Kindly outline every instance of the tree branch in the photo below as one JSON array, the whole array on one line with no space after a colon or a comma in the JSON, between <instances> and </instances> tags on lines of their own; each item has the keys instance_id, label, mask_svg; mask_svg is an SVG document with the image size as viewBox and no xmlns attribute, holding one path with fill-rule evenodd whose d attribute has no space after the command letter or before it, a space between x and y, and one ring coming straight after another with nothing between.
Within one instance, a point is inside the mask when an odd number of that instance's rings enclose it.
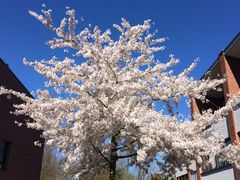
<instances>
[{"instance_id":1,"label":"tree branch","mask_svg":"<svg viewBox=\"0 0 240 180\"><path fill-rule=\"evenodd\" d=\"M87 94L95 99L108 110L111 115L113 116L112 112L110 111L107 105L106 105L99 99L91 93L89 92L87 92Z\"/></svg>"},{"instance_id":2,"label":"tree branch","mask_svg":"<svg viewBox=\"0 0 240 180\"><path fill-rule=\"evenodd\" d=\"M99 99L91 93L89 92L86 93L95 99L100 103L106 108L108 109L107 105L106 105Z\"/></svg>"},{"instance_id":3,"label":"tree branch","mask_svg":"<svg viewBox=\"0 0 240 180\"><path fill-rule=\"evenodd\" d=\"M123 128L120 128L114 136L118 136L121 132L121 130L126 129L122 127Z\"/></svg>"},{"instance_id":4,"label":"tree branch","mask_svg":"<svg viewBox=\"0 0 240 180\"><path fill-rule=\"evenodd\" d=\"M101 151L96 147L91 143L93 142L90 142L90 143L94 149L95 150L109 163L110 163L109 159L103 155Z\"/></svg>"},{"instance_id":5,"label":"tree branch","mask_svg":"<svg viewBox=\"0 0 240 180\"><path fill-rule=\"evenodd\" d=\"M127 155L121 156L117 156L118 159L122 158L126 158L130 157L135 156L138 154L136 153L132 153Z\"/></svg>"},{"instance_id":6,"label":"tree branch","mask_svg":"<svg viewBox=\"0 0 240 180\"><path fill-rule=\"evenodd\" d=\"M113 77L115 81L116 84L118 84L118 82L116 74L108 61L109 60L104 59L104 61L110 69L113 75Z\"/></svg>"},{"instance_id":7,"label":"tree branch","mask_svg":"<svg viewBox=\"0 0 240 180\"><path fill-rule=\"evenodd\" d=\"M120 147L117 147L115 150L117 151L126 147L129 145L130 145L137 141L138 140L134 140L132 141L128 144L126 144Z\"/></svg>"}]
</instances>

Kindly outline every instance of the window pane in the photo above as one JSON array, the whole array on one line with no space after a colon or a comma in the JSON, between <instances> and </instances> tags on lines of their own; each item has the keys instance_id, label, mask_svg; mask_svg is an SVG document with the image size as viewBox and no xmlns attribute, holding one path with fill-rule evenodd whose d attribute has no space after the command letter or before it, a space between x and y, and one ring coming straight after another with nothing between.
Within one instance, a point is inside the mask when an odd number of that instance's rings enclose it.
<instances>
[{"instance_id":1,"label":"window pane","mask_svg":"<svg viewBox=\"0 0 240 180\"><path fill-rule=\"evenodd\" d=\"M1 142L0 140L0 168L1 170L4 166L5 160L6 156L5 158L6 154L6 148L7 144L5 142Z\"/></svg>"},{"instance_id":2,"label":"window pane","mask_svg":"<svg viewBox=\"0 0 240 180\"><path fill-rule=\"evenodd\" d=\"M226 161L224 160L223 160L218 156L217 155L215 159L216 161L216 168L218 168L225 167L226 166L230 164Z\"/></svg>"}]
</instances>

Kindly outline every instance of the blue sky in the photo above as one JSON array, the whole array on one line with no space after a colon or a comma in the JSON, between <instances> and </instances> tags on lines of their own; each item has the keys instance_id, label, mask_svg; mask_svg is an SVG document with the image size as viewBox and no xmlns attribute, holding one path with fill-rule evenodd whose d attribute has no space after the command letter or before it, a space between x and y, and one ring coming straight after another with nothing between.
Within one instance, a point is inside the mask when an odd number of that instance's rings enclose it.
<instances>
[{"instance_id":1,"label":"blue sky","mask_svg":"<svg viewBox=\"0 0 240 180\"><path fill-rule=\"evenodd\" d=\"M111 28L113 23L119 23L122 17L127 19L132 24L137 24L141 23L146 19L151 19L155 24L153 28L158 30L160 36L168 37L169 41L165 43L167 48L162 56L166 58L166 54L173 54L181 60L181 64L177 66L177 71L180 71L191 63L197 56L201 60L192 75L199 79L217 57L220 51L226 47L227 45L240 30L240 13L239 9L240 5L240 0L203 0L199 1L185 0L180 1L176 0L119 0L59 0L44 1L36 0L26 0L22 1L16 0L1 0L0 5L0 57L9 65L12 70L23 83L30 92L43 86L43 78L30 68L23 65L21 60L25 57L31 60L46 58L50 58L54 55L62 54L62 50L51 50L44 43L55 35L36 20L28 14L28 10L40 11L42 2L53 10L53 20L57 25L60 19L65 15L65 7L68 6L75 9L78 17L82 16L86 20L85 26L89 23L93 25L98 25L101 29Z\"/></svg>"}]
</instances>

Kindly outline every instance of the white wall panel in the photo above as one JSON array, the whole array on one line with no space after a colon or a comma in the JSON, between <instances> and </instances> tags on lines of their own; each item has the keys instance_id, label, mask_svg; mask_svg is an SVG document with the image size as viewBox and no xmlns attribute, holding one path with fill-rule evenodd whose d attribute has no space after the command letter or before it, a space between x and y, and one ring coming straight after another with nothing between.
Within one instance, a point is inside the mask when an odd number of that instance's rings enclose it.
<instances>
[{"instance_id":1,"label":"white wall panel","mask_svg":"<svg viewBox=\"0 0 240 180\"><path fill-rule=\"evenodd\" d=\"M218 172L204 176L202 176L202 179L205 180L234 180L234 175L232 167L231 169L229 169Z\"/></svg>"}]
</instances>

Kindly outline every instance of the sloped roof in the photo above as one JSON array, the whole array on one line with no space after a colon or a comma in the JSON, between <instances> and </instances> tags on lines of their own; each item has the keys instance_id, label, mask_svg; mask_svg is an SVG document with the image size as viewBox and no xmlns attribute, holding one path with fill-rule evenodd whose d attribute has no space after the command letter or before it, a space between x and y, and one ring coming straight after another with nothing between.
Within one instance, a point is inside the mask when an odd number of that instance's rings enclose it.
<instances>
[{"instance_id":1,"label":"sloped roof","mask_svg":"<svg viewBox=\"0 0 240 180\"><path fill-rule=\"evenodd\" d=\"M7 64L0 58L0 86L3 86L9 89L12 89L16 91L22 92L26 94L31 97L33 97L32 96L27 89L22 83L11 70Z\"/></svg>"},{"instance_id":2,"label":"sloped roof","mask_svg":"<svg viewBox=\"0 0 240 180\"><path fill-rule=\"evenodd\" d=\"M223 53L227 54L226 55L240 59L240 31L226 47L223 51L220 52L217 58L209 68L206 72L205 71L203 75L200 79L206 78L208 75L205 73L209 72L214 71L214 68L220 64L218 64L219 56Z\"/></svg>"}]
</instances>

